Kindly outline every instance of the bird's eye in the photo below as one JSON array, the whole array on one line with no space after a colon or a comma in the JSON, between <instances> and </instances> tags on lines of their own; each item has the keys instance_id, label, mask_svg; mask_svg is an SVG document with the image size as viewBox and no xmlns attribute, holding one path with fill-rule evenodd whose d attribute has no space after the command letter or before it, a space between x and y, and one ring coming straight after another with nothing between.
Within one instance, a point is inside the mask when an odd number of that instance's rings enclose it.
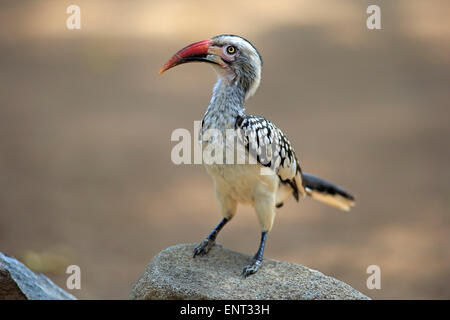
<instances>
[{"instance_id":1,"label":"bird's eye","mask_svg":"<svg viewBox=\"0 0 450 320\"><path fill-rule=\"evenodd\" d=\"M233 46L228 46L226 50L228 54L229 54L231 55L236 53L236 48Z\"/></svg>"}]
</instances>

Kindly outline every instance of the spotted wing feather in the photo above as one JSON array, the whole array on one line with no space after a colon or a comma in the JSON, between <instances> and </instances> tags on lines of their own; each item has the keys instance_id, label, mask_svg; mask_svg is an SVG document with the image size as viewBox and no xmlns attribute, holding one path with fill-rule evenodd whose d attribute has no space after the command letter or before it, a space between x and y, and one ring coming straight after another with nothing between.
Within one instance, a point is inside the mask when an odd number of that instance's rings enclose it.
<instances>
[{"instance_id":1,"label":"spotted wing feather","mask_svg":"<svg viewBox=\"0 0 450 320\"><path fill-rule=\"evenodd\" d=\"M238 136L250 154L256 158L259 164L272 169L277 174L280 179L281 183L290 185L293 190L294 197L298 200L300 192L303 196L306 193L303 186L301 169L294 151L288 139L278 127L268 120L260 116L245 115L237 118L236 124L236 128L239 132Z\"/></svg>"}]
</instances>

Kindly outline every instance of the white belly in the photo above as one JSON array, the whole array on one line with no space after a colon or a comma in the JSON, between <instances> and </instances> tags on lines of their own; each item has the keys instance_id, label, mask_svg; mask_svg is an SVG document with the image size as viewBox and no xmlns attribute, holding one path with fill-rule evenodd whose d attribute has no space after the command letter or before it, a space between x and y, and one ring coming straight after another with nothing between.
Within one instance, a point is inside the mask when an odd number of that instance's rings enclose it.
<instances>
[{"instance_id":1,"label":"white belly","mask_svg":"<svg viewBox=\"0 0 450 320\"><path fill-rule=\"evenodd\" d=\"M248 152L240 144L240 149L231 143L223 143L220 139L213 141L203 140L203 150L212 150L219 144L223 151L222 157L215 158L215 162L210 159L206 161L204 156L204 164L207 171L214 181L216 188L220 193L225 194L237 201L244 204L254 204L254 195L256 189L263 190L268 193L276 195L277 203L282 202L292 193L292 189L283 185L280 186L280 179L276 173L258 163L255 159L249 160ZM231 154L236 156L228 158L233 159L232 164L227 164L227 157ZM238 163L246 163L244 164L236 164ZM271 174L266 173L271 172Z\"/></svg>"},{"instance_id":2,"label":"white belly","mask_svg":"<svg viewBox=\"0 0 450 320\"><path fill-rule=\"evenodd\" d=\"M205 165L207 172L213 179L218 189L231 197L240 203L253 204L254 199L253 198L254 190L257 185L263 183L267 185L268 189L275 191L277 186L276 180L273 177L269 178L260 174L260 165L242 165L220 164L214 164L212 165Z\"/></svg>"}]
</instances>

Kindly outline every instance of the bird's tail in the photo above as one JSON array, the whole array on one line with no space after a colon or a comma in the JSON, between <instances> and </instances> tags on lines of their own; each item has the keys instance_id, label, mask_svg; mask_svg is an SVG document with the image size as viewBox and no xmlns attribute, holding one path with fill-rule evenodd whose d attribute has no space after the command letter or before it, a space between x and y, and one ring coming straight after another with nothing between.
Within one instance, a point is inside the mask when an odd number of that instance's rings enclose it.
<instances>
[{"instance_id":1,"label":"bird's tail","mask_svg":"<svg viewBox=\"0 0 450 320\"><path fill-rule=\"evenodd\" d=\"M306 173L302 173L302 182L306 192L308 195L317 200L325 203L329 205L345 211L349 211L351 207L353 207L355 203L355 199L352 195L342 188L336 185L315 176Z\"/></svg>"}]
</instances>

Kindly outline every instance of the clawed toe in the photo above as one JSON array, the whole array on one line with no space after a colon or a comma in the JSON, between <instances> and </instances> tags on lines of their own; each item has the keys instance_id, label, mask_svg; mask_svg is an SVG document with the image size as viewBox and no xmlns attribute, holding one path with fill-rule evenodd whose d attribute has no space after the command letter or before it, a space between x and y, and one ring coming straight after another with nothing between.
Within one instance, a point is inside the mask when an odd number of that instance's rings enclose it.
<instances>
[{"instance_id":1,"label":"clawed toe","mask_svg":"<svg viewBox=\"0 0 450 320\"><path fill-rule=\"evenodd\" d=\"M262 261L258 260L254 260L254 261L243 269L243 274L242 274L244 278L248 277L250 275L254 274L258 271L262 264Z\"/></svg>"},{"instance_id":2,"label":"clawed toe","mask_svg":"<svg viewBox=\"0 0 450 320\"><path fill-rule=\"evenodd\" d=\"M194 259L197 255L202 256L207 254L215 244L215 241L208 239L204 239L201 244L196 247L193 252L193 257Z\"/></svg>"}]
</instances>

